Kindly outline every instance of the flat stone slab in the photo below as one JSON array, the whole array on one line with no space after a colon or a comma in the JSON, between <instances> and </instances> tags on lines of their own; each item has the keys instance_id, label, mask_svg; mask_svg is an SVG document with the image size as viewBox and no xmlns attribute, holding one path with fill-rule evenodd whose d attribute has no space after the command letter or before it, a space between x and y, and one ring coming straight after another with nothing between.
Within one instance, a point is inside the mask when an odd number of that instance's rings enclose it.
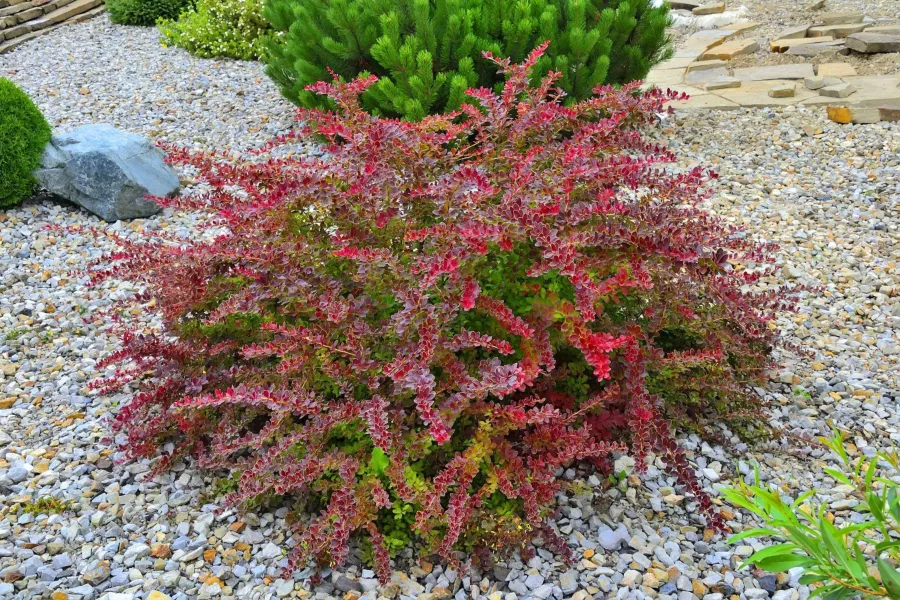
<instances>
[{"instance_id":1,"label":"flat stone slab","mask_svg":"<svg viewBox=\"0 0 900 600\"><path fill-rule=\"evenodd\" d=\"M733 79L727 69L722 68L694 71L687 74L684 79L684 84L695 86L706 86L707 84L729 79Z\"/></svg>"},{"instance_id":2,"label":"flat stone slab","mask_svg":"<svg viewBox=\"0 0 900 600\"><path fill-rule=\"evenodd\" d=\"M668 3L672 9L679 10L686 10L690 11L697 7L701 6L700 2L692 0L668 0L667 4Z\"/></svg>"},{"instance_id":3,"label":"flat stone slab","mask_svg":"<svg viewBox=\"0 0 900 600\"><path fill-rule=\"evenodd\" d=\"M836 85L824 87L819 90L819 95L831 98L845 98L856 92L856 88L851 84L844 83Z\"/></svg>"},{"instance_id":4,"label":"flat stone slab","mask_svg":"<svg viewBox=\"0 0 900 600\"><path fill-rule=\"evenodd\" d=\"M694 63L694 59L690 57L674 57L659 63L652 68L662 70L679 69L685 69Z\"/></svg>"},{"instance_id":5,"label":"flat stone slab","mask_svg":"<svg viewBox=\"0 0 900 600\"><path fill-rule=\"evenodd\" d=\"M845 106L853 105L879 107L900 104L900 75L890 76L861 76L845 78L841 83L850 83L857 89L855 93L840 101L840 105ZM801 104L810 106L821 105L835 105L835 99L823 96L815 95L802 101Z\"/></svg>"},{"instance_id":6,"label":"flat stone slab","mask_svg":"<svg viewBox=\"0 0 900 600\"><path fill-rule=\"evenodd\" d=\"M900 52L900 35L885 34L865 32L860 32L847 36L846 43L847 47L858 52L870 54L875 53L885 53Z\"/></svg>"},{"instance_id":7,"label":"flat stone slab","mask_svg":"<svg viewBox=\"0 0 900 600\"><path fill-rule=\"evenodd\" d=\"M727 65L726 61L715 59L717 60L710 60L696 61L687 66L685 73L690 73L696 71L712 70L713 69L725 68Z\"/></svg>"},{"instance_id":8,"label":"flat stone slab","mask_svg":"<svg viewBox=\"0 0 900 600\"><path fill-rule=\"evenodd\" d=\"M854 85L858 91L854 96L875 101L887 101L900 98L900 74L895 75L872 75L842 78L844 82Z\"/></svg>"},{"instance_id":9,"label":"flat stone slab","mask_svg":"<svg viewBox=\"0 0 900 600\"><path fill-rule=\"evenodd\" d=\"M776 40L799 39L807 37L807 32L810 27L809 25L804 25L802 26L794 27L781 31L778 35L774 36Z\"/></svg>"},{"instance_id":10,"label":"flat stone slab","mask_svg":"<svg viewBox=\"0 0 900 600\"><path fill-rule=\"evenodd\" d=\"M690 47L683 47L676 49L673 55L673 58L688 58L695 59L701 55L706 49L706 47L701 48L695 45Z\"/></svg>"},{"instance_id":11,"label":"flat stone slab","mask_svg":"<svg viewBox=\"0 0 900 600\"><path fill-rule=\"evenodd\" d=\"M751 31L756 29L759 27L759 23L751 22L739 22L723 26L721 29L726 30L732 31L736 35Z\"/></svg>"},{"instance_id":12,"label":"flat stone slab","mask_svg":"<svg viewBox=\"0 0 900 600\"><path fill-rule=\"evenodd\" d=\"M874 26L867 28L865 31L869 33L875 33L891 35L900 35L900 23L896 23L898 24L893 24Z\"/></svg>"},{"instance_id":13,"label":"flat stone slab","mask_svg":"<svg viewBox=\"0 0 900 600\"><path fill-rule=\"evenodd\" d=\"M724 78L705 84L704 88L709 91L738 88L742 85L741 81L733 77L722 77Z\"/></svg>"},{"instance_id":14,"label":"flat stone slab","mask_svg":"<svg viewBox=\"0 0 900 600\"><path fill-rule=\"evenodd\" d=\"M711 44L712 43L721 43L725 40L735 35L733 31L714 29L710 30L701 30L694 33L686 39L686 44L699 43Z\"/></svg>"},{"instance_id":15,"label":"flat stone slab","mask_svg":"<svg viewBox=\"0 0 900 600\"><path fill-rule=\"evenodd\" d=\"M735 69L734 74L735 77L744 81L790 80L801 80L815 75L813 65L804 63L799 64L777 65L757 67L751 67Z\"/></svg>"},{"instance_id":16,"label":"flat stone slab","mask_svg":"<svg viewBox=\"0 0 900 600\"><path fill-rule=\"evenodd\" d=\"M816 25L831 25L846 24L861 23L864 18L864 14L859 12L826 12L815 16Z\"/></svg>"},{"instance_id":17,"label":"flat stone slab","mask_svg":"<svg viewBox=\"0 0 900 600\"><path fill-rule=\"evenodd\" d=\"M879 106L878 108L881 121L894 122L900 122L900 101L897 101L889 105Z\"/></svg>"},{"instance_id":18,"label":"flat stone slab","mask_svg":"<svg viewBox=\"0 0 900 600\"><path fill-rule=\"evenodd\" d=\"M833 40L831 41L814 43L799 45L787 49L784 53L791 55L796 55L808 57L816 56L823 53L836 51L844 47L844 40ZM822 40L827 38L818 38Z\"/></svg>"},{"instance_id":19,"label":"flat stone slab","mask_svg":"<svg viewBox=\"0 0 900 600\"><path fill-rule=\"evenodd\" d=\"M830 42L834 41L833 37L825 36L827 37L813 38L785 39L777 40L770 42L770 50L773 52L777 52L782 53L800 46Z\"/></svg>"},{"instance_id":20,"label":"flat stone slab","mask_svg":"<svg viewBox=\"0 0 900 600\"><path fill-rule=\"evenodd\" d=\"M692 14L699 16L724 13L725 9L725 2L717 2L715 3L707 4L696 7L692 9Z\"/></svg>"},{"instance_id":21,"label":"flat stone slab","mask_svg":"<svg viewBox=\"0 0 900 600\"><path fill-rule=\"evenodd\" d=\"M669 86L669 89L676 92L686 94L692 98L709 94L707 91L699 87L689 85L682 83L683 84Z\"/></svg>"},{"instance_id":22,"label":"flat stone slab","mask_svg":"<svg viewBox=\"0 0 900 600\"><path fill-rule=\"evenodd\" d=\"M707 94L699 96L693 96L687 100L674 102L669 105L676 110L693 110L697 109L714 110L735 110L741 108L741 105L717 95L711 94Z\"/></svg>"},{"instance_id":23,"label":"flat stone slab","mask_svg":"<svg viewBox=\"0 0 900 600\"><path fill-rule=\"evenodd\" d=\"M701 57L702 60L730 60L737 56L752 54L759 50L759 43L755 40L729 40L706 51Z\"/></svg>"},{"instance_id":24,"label":"flat stone slab","mask_svg":"<svg viewBox=\"0 0 900 600\"><path fill-rule=\"evenodd\" d=\"M683 69L654 69L649 72L644 80L644 84L651 84L660 87L667 85L677 84L682 82L684 77L684 73Z\"/></svg>"},{"instance_id":25,"label":"flat stone slab","mask_svg":"<svg viewBox=\"0 0 900 600\"><path fill-rule=\"evenodd\" d=\"M860 32L869 27L869 23L857 23L855 24L845 24L818 26L810 27L807 33L807 37L811 38L824 37L832 37L833 39L844 38L851 34Z\"/></svg>"},{"instance_id":26,"label":"flat stone slab","mask_svg":"<svg viewBox=\"0 0 900 600\"><path fill-rule=\"evenodd\" d=\"M857 72L854 66L848 63L836 62L838 63L823 63L818 65L817 74L823 77L835 77L839 78L851 76L856 76Z\"/></svg>"},{"instance_id":27,"label":"flat stone slab","mask_svg":"<svg viewBox=\"0 0 900 600\"><path fill-rule=\"evenodd\" d=\"M855 106L851 107L835 106L827 106L827 115L830 120L838 123L845 124L853 123L858 124L866 124L877 123L881 121L881 114L878 108L872 107L861 107Z\"/></svg>"},{"instance_id":28,"label":"flat stone slab","mask_svg":"<svg viewBox=\"0 0 900 600\"><path fill-rule=\"evenodd\" d=\"M807 89L812 90L817 90L825 87L837 85L844 83L842 80L836 77L819 75L817 76L804 79L804 84Z\"/></svg>"},{"instance_id":29,"label":"flat stone slab","mask_svg":"<svg viewBox=\"0 0 900 600\"><path fill-rule=\"evenodd\" d=\"M768 94L772 89L787 85L794 85L794 81L759 81L755 82L744 82L740 88L710 92L745 107L785 106L796 104L808 99L816 97L816 93L802 87L794 89L794 95L789 97L772 97Z\"/></svg>"}]
</instances>

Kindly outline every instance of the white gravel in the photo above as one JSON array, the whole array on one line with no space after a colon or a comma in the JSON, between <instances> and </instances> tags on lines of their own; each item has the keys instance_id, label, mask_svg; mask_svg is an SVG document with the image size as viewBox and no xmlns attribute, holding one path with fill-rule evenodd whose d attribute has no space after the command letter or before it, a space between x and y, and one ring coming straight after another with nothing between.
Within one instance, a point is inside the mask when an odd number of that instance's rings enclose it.
<instances>
[{"instance_id":1,"label":"white gravel","mask_svg":"<svg viewBox=\"0 0 900 600\"><path fill-rule=\"evenodd\" d=\"M88 123L108 123L129 131L139 132L155 140L222 150L257 146L292 124L293 107L281 97L259 63L194 58L178 48L162 48L155 28L113 26L104 15L82 24L63 27L8 54L0 55L0 74L16 81L34 98L52 126L65 129Z\"/></svg>"},{"instance_id":2,"label":"white gravel","mask_svg":"<svg viewBox=\"0 0 900 600\"><path fill-rule=\"evenodd\" d=\"M403 556L394 583L382 589L359 559L339 571L324 571L324 582L314 587L306 570L287 581L278 579L286 509L253 515L215 514L215 500L202 496L214 478L185 466L150 483L140 478L148 464L114 465L105 420L126 397L94 397L85 390L97 360L115 346L106 323L91 318L130 289L119 282L91 290L72 272L108 249L105 242L86 235L65 235L45 230L47 224L104 226L126 232L155 227L190 236L194 217L166 212L150 219L107 225L73 207L47 200L34 200L0 214L0 599L32 600L316 597L487 598L492 600L586 598L709 600L805 600L810 592L792 576L774 576L736 567L752 548L728 546L696 520L696 508L655 465L644 478L628 477L611 487L588 474L569 470L563 476L588 481L560 499L558 526L579 559L571 566L541 548L527 563L515 556L488 570L457 573ZM778 323L789 339L812 350L809 358L783 353L783 368L765 390L774 424L807 435L823 434L831 422L851 432L857 449L868 454L900 438L900 269L900 127L894 124L843 126L827 122L820 111L783 110L695 113L668 120L660 132L686 160L716 167L722 176L710 208L762 238L779 242L786 277L821 287L803 298L800 314L784 316ZM241 149L258 145L289 125L291 111L255 63L195 60L177 49L159 49L153 30L117 27L102 19L63 28L0 58L0 69L30 92L55 126L102 122L177 144ZM690 436L682 441L712 492L737 477L750 475L754 461L790 495L812 488L831 503L838 521L855 518L851 504L823 472L824 451L796 442L752 450L733 439L727 450ZM23 510L48 495L70 503L61 514L32 514ZM746 526L746 517L724 510L735 530ZM616 468L630 470L630 460L622 457Z\"/></svg>"}]
</instances>

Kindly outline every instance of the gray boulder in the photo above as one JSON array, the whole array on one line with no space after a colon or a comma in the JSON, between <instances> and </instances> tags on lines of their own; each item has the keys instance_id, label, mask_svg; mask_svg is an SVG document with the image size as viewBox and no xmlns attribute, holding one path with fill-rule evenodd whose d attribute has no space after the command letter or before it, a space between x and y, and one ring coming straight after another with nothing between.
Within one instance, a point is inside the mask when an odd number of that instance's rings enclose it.
<instances>
[{"instance_id":1,"label":"gray boulder","mask_svg":"<svg viewBox=\"0 0 900 600\"><path fill-rule=\"evenodd\" d=\"M178 190L179 180L173 169L164 162L164 153L142 137L118 130L108 124L82 126L70 132L54 135L44 152L40 168L34 174L41 186L51 192L77 204L107 221L145 217L158 213L161 207L144 196L170 196Z\"/></svg>"}]
</instances>

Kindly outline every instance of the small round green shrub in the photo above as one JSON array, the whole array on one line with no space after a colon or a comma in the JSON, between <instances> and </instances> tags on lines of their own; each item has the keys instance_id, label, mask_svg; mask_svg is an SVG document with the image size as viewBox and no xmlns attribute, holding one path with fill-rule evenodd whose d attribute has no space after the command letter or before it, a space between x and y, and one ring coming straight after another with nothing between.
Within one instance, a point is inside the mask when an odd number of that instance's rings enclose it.
<instances>
[{"instance_id":1,"label":"small round green shrub","mask_svg":"<svg viewBox=\"0 0 900 600\"><path fill-rule=\"evenodd\" d=\"M51 128L39 110L27 95L8 79L0 78L0 175L0 207L7 207L15 205L33 192L36 183L31 173L40 166L40 161L43 151L51 136Z\"/></svg>"},{"instance_id":2,"label":"small round green shrub","mask_svg":"<svg viewBox=\"0 0 900 600\"><path fill-rule=\"evenodd\" d=\"M177 19L182 12L191 8L193 0L107 0L107 8L112 22L124 25L153 26L161 19Z\"/></svg>"},{"instance_id":3,"label":"small round green shrub","mask_svg":"<svg viewBox=\"0 0 900 600\"><path fill-rule=\"evenodd\" d=\"M178 20L161 21L158 26L164 37L164 43L178 46L197 56L205 58L226 57L244 60L252 60L260 57L263 51L263 40L269 28L268 22L262 16L263 0L198 0L195 8L182 14Z\"/></svg>"}]
</instances>

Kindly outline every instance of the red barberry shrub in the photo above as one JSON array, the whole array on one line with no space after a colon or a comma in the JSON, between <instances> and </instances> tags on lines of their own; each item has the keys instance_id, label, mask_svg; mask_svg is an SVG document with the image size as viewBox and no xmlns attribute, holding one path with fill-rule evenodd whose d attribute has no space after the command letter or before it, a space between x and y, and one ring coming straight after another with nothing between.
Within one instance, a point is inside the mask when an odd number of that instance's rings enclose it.
<instances>
[{"instance_id":1,"label":"red barberry shrub","mask_svg":"<svg viewBox=\"0 0 900 600\"><path fill-rule=\"evenodd\" d=\"M614 451L632 450L641 468L651 453L659 455L700 502L713 526L721 523L673 436L670 418L701 422L751 412L758 404L744 389L763 372L775 339L769 323L785 299L778 293L751 294L749 285L771 270L770 249L753 243L698 207L709 173L699 167L677 173L672 152L643 138L639 126L651 124L677 94L599 87L592 99L564 107L552 75L536 88L527 79L540 50L521 66L497 61L509 79L504 91L469 90L481 105L414 123L372 117L360 109L358 98L375 79L312 86L332 99L340 111L300 110L298 133L278 139L249 161L169 149L171 161L193 166L209 191L160 203L209 213L208 238L188 244L156 234L138 242L120 239L121 250L94 269L95 282L112 277L141 282L162 313L162 332L125 335L121 351L105 360L119 369L102 388L139 387L115 420L131 456L163 456L158 468L190 455L203 467L240 473L229 506L271 497L291 500L298 515L289 568L309 563L340 564L347 556L349 538L356 533L367 544L382 579L389 576L389 553L411 540L451 561L459 550L476 552L553 533L547 523L560 469L580 459L600 463ZM318 139L326 153L319 157L276 150L300 137Z\"/></svg>"}]
</instances>

